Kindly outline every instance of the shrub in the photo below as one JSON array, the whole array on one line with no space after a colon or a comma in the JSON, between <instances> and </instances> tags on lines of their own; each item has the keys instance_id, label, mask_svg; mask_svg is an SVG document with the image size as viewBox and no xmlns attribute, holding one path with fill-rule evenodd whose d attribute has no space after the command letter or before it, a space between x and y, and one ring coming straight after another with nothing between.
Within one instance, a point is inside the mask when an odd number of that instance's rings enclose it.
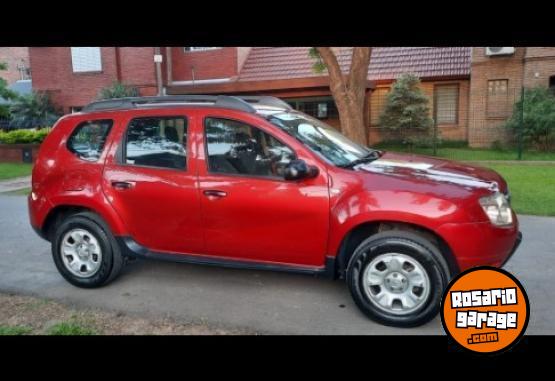
<instances>
[{"instance_id":1,"label":"shrub","mask_svg":"<svg viewBox=\"0 0 555 381\"><path fill-rule=\"evenodd\" d=\"M139 96L139 92L137 88L117 81L114 81L111 85L100 90L98 97L98 99L110 99L117 98L134 97Z\"/></svg>"},{"instance_id":2,"label":"shrub","mask_svg":"<svg viewBox=\"0 0 555 381\"><path fill-rule=\"evenodd\" d=\"M0 132L0 143L5 144L24 144L35 143L40 144L44 140L46 136L51 130L47 128L36 130L29 130L23 129L17 130L13 130L9 132Z\"/></svg>"},{"instance_id":3,"label":"shrub","mask_svg":"<svg viewBox=\"0 0 555 381\"><path fill-rule=\"evenodd\" d=\"M11 125L17 128L39 128L45 126L50 126L54 124L59 117L59 115L52 104L48 95L45 93L34 92L24 96L20 96L15 99L10 107L11 119Z\"/></svg>"},{"instance_id":4,"label":"shrub","mask_svg":"<svg viewBox=\"0 0 555 381\"><path fill-rule=\"evenodd\" d=\"M512 133L515 140L518 140L519 134L522 138L523 143L545 151L551 148L555 140L555 98L548 88L536 87L534 88L525 90L523 98L516 102L513 109L513 114L506 124L506 126Z\"/></svg>"},{"instance_id":5,"label":"shrub","mask_svg":"<svg viewBox=\"0 0 555 381\"><path fill-rule=\"evenodd\" d=\"M429 101L427 97L420 89L420 81L417 76L410 74L402 74L393 85L387 97L384 112L380 115L379 124L394 138L405 140L409 144L414 145L423 139L429 138L433 125L433 121L430 116Z\"/></svg>"}]
</instances>

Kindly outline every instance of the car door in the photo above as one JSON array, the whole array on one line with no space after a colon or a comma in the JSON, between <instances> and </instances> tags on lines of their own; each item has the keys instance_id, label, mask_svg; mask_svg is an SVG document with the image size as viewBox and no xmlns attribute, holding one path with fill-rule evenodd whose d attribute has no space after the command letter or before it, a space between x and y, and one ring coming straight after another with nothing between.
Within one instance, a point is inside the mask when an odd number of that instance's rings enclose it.
<instances>
[{"instance_id":1,"label":"car door","mask_svg":"<svg viewBox=\"0 0 555 381\"><path fill-rule=\"evenodd\" d=\"M190 111L161 110L155 111L141 110L122 120L124 126L119 139L120 145L114 155L107 158L103 178L103 188L113 206L124 222L134 240L153 251L180 253L201 253L204 246L201 223L199 194L197 186L196 161L191 154L192 150L191 127L194 123L194 112Z\"/></svg>"},{"instance_id":2,"label":"car door","mask_svg":"<svg viewBox=\"0 0 555 381\"><path fill-rule=\"evenodd\" d=\"M207 254L241 260L312 266L323 266L328 234L329 212L329 198L327 173L325 167L301 149L299 143L281 131L273 131L272 126L258 116L236 116L231 112L220 114L213 112L204 114L202 147L199 153L199 187ZM286 181L283 177L283 171L287 163L294 158L303 158L307 163L319 166L319 175L315 178L298 181Z\"/></svg>"}]
</instances>

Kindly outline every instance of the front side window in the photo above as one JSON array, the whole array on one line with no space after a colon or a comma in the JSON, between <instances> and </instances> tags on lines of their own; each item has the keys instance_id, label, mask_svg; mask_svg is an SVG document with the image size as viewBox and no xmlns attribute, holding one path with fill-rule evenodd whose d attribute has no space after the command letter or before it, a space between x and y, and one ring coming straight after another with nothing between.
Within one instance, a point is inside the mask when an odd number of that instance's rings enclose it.
<instances>
[{"instance_id":1,"label":"front side window","mask_svg":"<svg viewBox=\"0 0 555 381\"><path fill-rule=\"evenodd\" d=\"M89 161L96 161L99 159L105 144L107 136L113 124L113 120L95 120L83 122L76 128L68 140L67 146L69 150L80 158Z\"/></svg>"},{"instance_id":2,"label":"front side window","mask_svg":"<svg viewBox=\"0 0 555 381\"><path fill-rule=\"evenodd\" d=\"M101 52L101 47L71 47L72 68L74 73L93 72L98 72L102 71Z\"/></svg>"},{"instance_id":3,"label":"front side window","mask_svg":"<svg viewBox=\"0 0 555 381\"><path fill-rule=\"evenodd\" d=\"M286 165L295 158L294 152L288 147L270 135L259 129L238 121L216 118L207 118L205 122L205 130L209 171L214 173L237 174L273 177L283 177Z\"/></svg>"},{"instance_id":4,"label":"front side window","mask_svg":"<svg viewBox=\"0 0 555 381\"><path fill-rule=\"evenodd\" d=\"M129 164L173 169L186 170L187 120L183 117L144 117L133 119L130 123L127 131L126 138L125 162Z\"/></svg>"},{"instance_id":5,"label":"front side window","mask_svg":"<svg viewBox=\"0 0 555 381\"><path fill-rule=\"evenodd\" d=\"M266 115L267 120L297 139L304 144L314 152L328 161L338 166L343 166L348 165L353 162L364 158L371 154L372 150L353 142L332 127L316 119L304 114L296 112L277 112Z\"/></svg>"}]
</instances>

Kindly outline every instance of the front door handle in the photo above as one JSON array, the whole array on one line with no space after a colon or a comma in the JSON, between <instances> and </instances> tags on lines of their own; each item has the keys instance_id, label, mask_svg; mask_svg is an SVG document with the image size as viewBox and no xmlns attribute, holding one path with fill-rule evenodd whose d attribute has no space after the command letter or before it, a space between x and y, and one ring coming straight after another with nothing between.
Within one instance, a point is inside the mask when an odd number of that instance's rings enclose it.
<instances>
[{"instance_id":1,"label":"front door handle","mask_svg":"<svg viewBox=\"0 0 555 381\"><path fill-rule=\"evenodd\" d=\"M217 190L204 190L203 193L206 196L210 199L221 198L222 198L228 195L227 194L225 191Z\"/></svg>"},{"instance_id":2,"label":"front door handle","mask_svg":"<svg viewBox=\"0 0 555 381\"><path fill-rule=\"evenodd\" d=\"M125 190L133 188L135 184L133 183L135 182L123 181L112 181L111 184L114 189L119 190Z\"/></svg>"}]
</instances>

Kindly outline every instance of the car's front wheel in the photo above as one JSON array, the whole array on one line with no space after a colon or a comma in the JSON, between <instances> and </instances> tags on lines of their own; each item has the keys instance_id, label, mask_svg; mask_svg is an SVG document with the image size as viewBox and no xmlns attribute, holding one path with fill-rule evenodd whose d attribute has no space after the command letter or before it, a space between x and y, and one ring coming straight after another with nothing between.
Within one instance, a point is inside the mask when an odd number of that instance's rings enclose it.
<instances>
[{"instance_id":1,"label":"car's front wheel","mask_svg":"<svg viewBox=\"0 0 555 381\"><path fill-rule=\"evenodd\" d=\"M118 246L106 225L95 215L91 213L80 213L68 217L57 227L52 244L52 253L55 264L58 270L65 279L72 284L79 287L90 288L98 287L106 284L112 280L119 274L124 262Z\"/></svg>"},{"instance_id":2,"label":"car's front wheel","mask_svg":"<svg viewBox=\"0 0 555 381\"><path fill-rule=\"evenodd\" d=\"M449 280L449 270L446 262L435 245L426 239L416 234L402 231L385 231L377 234L362 242L352 255L347 270L347 282L352 295L358 307L370 318L385 325L404 327L410 327L422 325L435 317L439 311L442 294Z\"/></svg>"}]
</instances>

